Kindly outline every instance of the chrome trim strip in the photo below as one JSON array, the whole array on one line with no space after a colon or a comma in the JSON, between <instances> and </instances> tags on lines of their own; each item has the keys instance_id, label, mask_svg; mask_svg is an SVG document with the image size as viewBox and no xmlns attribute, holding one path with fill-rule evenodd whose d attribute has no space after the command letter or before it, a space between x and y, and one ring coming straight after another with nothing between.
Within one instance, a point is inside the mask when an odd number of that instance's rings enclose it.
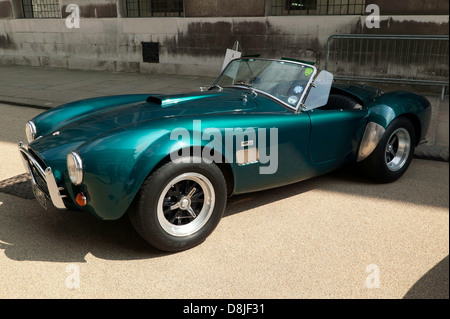
<instances>
[{"instance_id":1,"label":"chrome trim strip","mask_svg":"<svg viewBox=\"0 0 450 319\"><path fill-rule=\"evenodd\" d=\"M18 147L21 154L22 161L25 168L30 174L32 183L36 186L40 188L36 181L31 169L30 162L36 168L38 172L43 178L46 182L50 197L48 198L53 204L56 208L61 209L65 209L66 207L63 200L66 196L60 194L60 190L63 190L63 188L58 187L56 183L52 169L48 167L44 170L34 158L31 153L27 150L22 142L19 142ZM49 196L44 192L47 198Z\"/></svg>"},{"instance_id":2,"label":"chrome trim strip","mask_svg":"<svg viewBox=\"0 0 450 319\"><path fill-rule=\"evenodd\" d=\"M426 138L422 138L419 143L418 145L424 144L428 143L428 138L424 137Z\"/></svg>"},{"instance_id":3,"label":"chrome trim strip","mask_svg":"<svg viewBox=\"0 0 450 319\"><path fill-rule=\"evenodd\" d=\"M378 124L373 122L369 122L366 127L363 137L361 141L358 153L357 162L359 162L365 159L374 151L382 137L385 131L384 127Z\"/></svg>"}]
</instances>

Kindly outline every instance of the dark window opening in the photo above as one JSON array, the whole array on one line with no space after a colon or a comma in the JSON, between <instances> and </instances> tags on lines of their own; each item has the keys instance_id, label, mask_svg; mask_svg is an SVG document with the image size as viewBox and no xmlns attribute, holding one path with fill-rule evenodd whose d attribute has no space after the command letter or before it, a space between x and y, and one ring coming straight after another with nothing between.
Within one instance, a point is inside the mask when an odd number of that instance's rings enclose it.
<instances>
[{"instance_id":1,"label":"dark window opening","mask_svg":"<svg viewBox=\"0 0 450 319\"><path fill-rule=\"evenodd\" d=\"M317 4L317 0L298 0L296 1L286 1L286 10L290 10L288 11L295 10L316 10Z\"/></svg>"},{"instance_id":2,"label":"dark window opening","mask_svg":"<svg viewBox=\"0 0 450 319\"><path fill-rule=\"evenodd\" d=\"M127 13L127 17L179 17L184 16L184 0L126 0Z\"/></svg>"},{"instance_id":3,"label":"dark window opening","mask_svg":"<svg viewBox=\"0 0 450 319\"><path fill-rule=\"evenodd\" d=\"M271 15L365 15L365 6L366 0L272 0L271 11Z\"/></svg>"},{"instance_id":4,"label":"dark window opening","mask_svg":"<svg viewBox=\"0 0 450 319\"><path fill-rule=\"evenodd\" d=\"M22 5L24 16L24 18L61 18L61 8L59 0L22 0Z\"/></svg>"}]
</instances>

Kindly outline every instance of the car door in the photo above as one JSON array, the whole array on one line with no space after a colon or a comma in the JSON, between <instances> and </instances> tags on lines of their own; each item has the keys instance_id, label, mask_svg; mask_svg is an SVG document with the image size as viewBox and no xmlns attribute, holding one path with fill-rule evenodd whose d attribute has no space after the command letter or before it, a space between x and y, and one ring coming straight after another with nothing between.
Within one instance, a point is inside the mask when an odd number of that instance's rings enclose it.
<instances>
[{"instance_id":1,"label":"car door","mask_svg":"<svg viewBox=\"0 0 450 319\"><path fill-rule=\"evenodd\" d=\"M311 131L309 145L309 153L311 161L315 163L319 163L337 159L341 159L353 151L357 142L358 137L362 132L363 124L367 115L366 111L360 109L350 110L325 110L316 109L307 111L311 122Z\"/></svg>"}]
</instances>

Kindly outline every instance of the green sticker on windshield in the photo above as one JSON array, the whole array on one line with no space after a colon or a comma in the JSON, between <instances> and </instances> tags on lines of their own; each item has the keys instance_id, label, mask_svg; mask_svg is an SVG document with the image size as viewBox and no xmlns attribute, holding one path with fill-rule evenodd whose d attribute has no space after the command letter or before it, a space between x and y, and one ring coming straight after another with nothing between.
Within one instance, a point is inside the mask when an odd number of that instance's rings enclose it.
<instances>
[{"instance_id":1,"label":"green sticker on windshield","mask_svg":"<svg viewBox=\"0 0 450 319\"><path fill-rule=\"evenodd\" d=\"M312 74L313 73L313 69L311 68L307 68L305 71L305 76L308 76Z\"/></svg>"}]
</instances>

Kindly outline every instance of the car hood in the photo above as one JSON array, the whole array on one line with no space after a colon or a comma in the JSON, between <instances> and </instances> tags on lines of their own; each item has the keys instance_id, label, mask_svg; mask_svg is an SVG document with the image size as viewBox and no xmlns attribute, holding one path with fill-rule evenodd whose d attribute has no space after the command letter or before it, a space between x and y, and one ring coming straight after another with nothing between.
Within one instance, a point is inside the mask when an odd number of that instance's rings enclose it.
<instances>
[{"instance_id":1,"label":"car hood","mask_svg":"<svg viewBox=\"0 0 450 319\"><path fill-rule=\"evenodd\" d=\"M248 98L242 97L249 91L232 89L232 90L201 92L173 95L150 95L142 102L126 103L105 108L101 110L93 110L86 114L77 115L63 121L55 126L48 132L34 141L30 145L35 152L44 160L49 158L54 159L58 158L65 161L65 156L71 151L77 148L86 141L113 130L130 125L167 118L206 116L215 114L253 112L258 108L257 99L250 94Z\"/></svg>"}]
</instances>

